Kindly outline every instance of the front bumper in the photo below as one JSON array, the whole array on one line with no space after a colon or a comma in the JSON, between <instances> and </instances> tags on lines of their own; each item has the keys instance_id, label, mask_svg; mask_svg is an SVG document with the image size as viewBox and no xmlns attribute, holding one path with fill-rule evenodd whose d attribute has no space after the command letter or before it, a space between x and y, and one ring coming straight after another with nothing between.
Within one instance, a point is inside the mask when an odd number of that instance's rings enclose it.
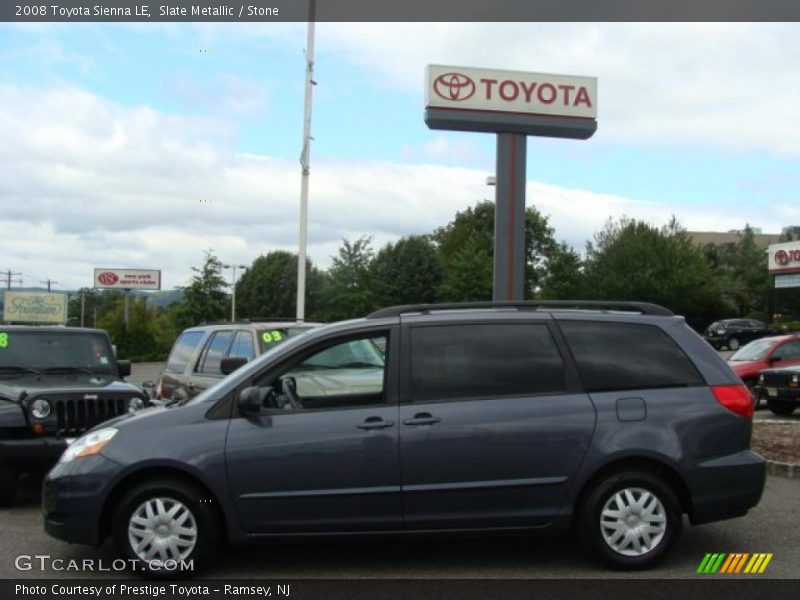
<instances>
[{"instance_id":1,"label":"front bumper","mask_svg":"<svg viewBox=\"0 0 800 600\"><path fill-rule=\"evenodd\" d=\"M99 546L103 542L105 535L102 512L107 495L111 488L112 483L123 468L118 464L100 454L59 464L44 479L42 493L42 503L45 531L51 536L68 542Z\"/></svg>"},{"instance_id":2,"label":"front bumper","mask_svg":"<svg viewBox=\"0 0 800 600\"><path fill-rule=\"evenodd\" d=\"M766 477L766 461L758 454L749 449L735 454L702 462L689 471L687 479L692 505L690 520L693 525L732 518L744 515L748 510L758 504L764 489Z\"/></svg>"},{"instance_id":3,"label":"front bumper","mask_svg":"<svg viewBox=\"0 0 800 600\"><path fill-rule=\"evenodd\" d=\"M768 400L777 400L783 402L788 402L796 404L800 404L800 388L779 387L771 386L767 383L763 383L760 387L764 398Z\"/></svg>"},{"instance_id":4,"label":"front bumper","mask_svg":"<svg viewBox=\"0 0 800 600\"><path fill-rule=\"evenodd\" d=\"M20 471L45 471L51 468L57 461L68 445L64 438L42 437L44 438L35 438L4 440L0 440L0 462Z\"/></svg>"}]
</instances>

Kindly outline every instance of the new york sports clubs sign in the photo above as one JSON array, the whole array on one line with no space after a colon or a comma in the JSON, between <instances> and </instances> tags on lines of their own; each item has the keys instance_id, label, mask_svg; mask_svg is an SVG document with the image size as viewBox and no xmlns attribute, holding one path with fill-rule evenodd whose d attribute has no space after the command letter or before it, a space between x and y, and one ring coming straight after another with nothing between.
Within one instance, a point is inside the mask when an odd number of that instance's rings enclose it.
<instances>
[{"instance_id":1,"label":"new york sports clubs sign","mask_svg":"<svg viewBox=\"0 0 800 600\"><path fill-rule=\"evenodd\" d=\"M597 118L597 78L523 72L437 65L429 65L426 71L427 80L426 91L426 108L433 108L522 114L593 119Z\"/></svg>"}]
</instances>

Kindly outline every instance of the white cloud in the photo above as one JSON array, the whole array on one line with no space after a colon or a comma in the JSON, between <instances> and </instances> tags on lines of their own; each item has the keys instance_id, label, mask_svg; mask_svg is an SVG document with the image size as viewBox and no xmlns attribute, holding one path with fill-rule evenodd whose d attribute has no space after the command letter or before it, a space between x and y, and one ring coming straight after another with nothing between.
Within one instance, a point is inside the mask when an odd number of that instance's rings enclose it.
<instances>
[{"instance_id":1,"label":"white cloud","mask_svg":"<svg viewBox=\"0 0 800 600\"><path fill-rule=\"evenodd\" d=\"M294 249L297 243L300 172L298 161L238 154L225 122L163 114L145 106L125 107L71 86L48 89L0 85L0 203L0 267L58 280L62 289L90 285L93 266L162 269L165 288L186 283L208 247L224 261L248 263L258 255L276 249ZM376 248L405 234L427 233L449 221L455 213L490 195L485 171L438 164L397 164L392 162L319 159L312 162L308 256L324 267L342 239L372 234ZM663 224L673 212L663 204L532 182L528 184L528 202L550 216L558 237L580 247L611 216L627 215ZM726 216L698 209L676 214L689 228L722 229L742 227L744 219L768 232L778 230L785 207L759 207L757 212Z\"/></svg>"},{"instance_id":2,"label":"white cloud","mask_svg":"<svg viewBox=\"0 0 800 600\"><path fill-rule=\"evenodd\" d=\"M799 24L705 23L564 24L542 23L400 23L375 25L371 24L319 24L318 52L333 52L372 74L371 84L406 91L422 105L424 65L434 63L595 76L599 79L599 127L595 140L654 146L689 144L713 146L728 151L764 150L783 156L800 157L800 121L797 117L797 100L800 96L800 71L796 58L800 53L800 28Z\"/></svg>"}]
</instances>

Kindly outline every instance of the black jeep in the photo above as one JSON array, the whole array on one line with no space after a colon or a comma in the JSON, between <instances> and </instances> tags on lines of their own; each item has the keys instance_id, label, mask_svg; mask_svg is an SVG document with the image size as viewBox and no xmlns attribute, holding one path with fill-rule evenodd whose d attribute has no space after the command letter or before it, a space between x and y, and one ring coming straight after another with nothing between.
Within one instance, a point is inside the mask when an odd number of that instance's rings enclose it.
<instances>
[{"instance_id":1,"label":"black jeep","mask_svg":"<svg viewBox=\"0 0 800 600\"><path fill-rule=\"evenodd\" d=\"M0 506L9 504L13 500L20 474L46 471L53 465L70 442L97 424L119 415L142 408L149 404L148 395L122 379L132 371L130 362L116 359L108 335L102 330L46 326L0 326Z\"/></svg>"}]
</instances>

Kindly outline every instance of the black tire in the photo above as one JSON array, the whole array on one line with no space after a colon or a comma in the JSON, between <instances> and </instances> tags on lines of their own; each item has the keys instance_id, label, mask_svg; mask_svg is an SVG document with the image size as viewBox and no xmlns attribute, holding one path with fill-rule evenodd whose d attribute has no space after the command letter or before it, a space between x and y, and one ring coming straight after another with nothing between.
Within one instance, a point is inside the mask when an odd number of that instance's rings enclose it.
<instances>
[{"instance_id":1,"label":"black tire","mask_svg":"<svg viewBox=\"0 0 800 600\"><path fill-rule=\"evenodd\" d=\"M203 570L212 563L222 537L221 520L213 500L194 486L183 481L170 479L159 479L141 483L125 493L114 512L113 536L117 546L132 566L134 571L146 577L157 578L185 577ZM193 524L195 531L194 544L189 553L173 563L160 565L143 559L132 546L129 531L132 517L149 501L156 503L156 499L163 499L165 509L175 508L178 502L188 511L189 515L180 525ZM184 517L183 511L178 507L177 520ZM161 561L161 557L151 557L151 560ZM165 527L180 526L172 523ZM187 537L176 533L174 537ZM144 547L146 549L152 546L152 542ZM188 543L181 539L184 544Z\"/></svg>"},{"instance_id":2,"label":"black tire","mask_svg":"<svg viewBox=\"0 0 800 600\"><path fill-rule=\"evenodd\" d=\"M774 414L778 416L790 416L794 411L796 407L795 403L768 399L767 404L770 411Z\"/></svg>"},{"instance_id":3,"label":"black tire","mask_svg":"<svg viewBox=\"0 0 800 600\"><path fill-rule=\"evenodd\" d=\"M727 342L727 346L729 350L734 351L738 350L740 347L740 342L738 338L736 337L730 337Z\"/></svg>"},{"instance_id":4,"label":"black tire","mask_svg":"<svg viewBox=\"0 0 800 600\"><path fill-rule=\"evenodd\" d=\"M667 483L655 475L640 471L622 471L610 475L592 487L580 504L577 524L582 541L589 552L596 558L614 569L629 570L649 568L663 558L680 533L682 526L682 512L675 493ZM657 512L663 519L664 529L659 540L654 543L653 547L637 555L627 555L613 548L604 536L604 531L610 536L612 529L608 527L601 527L601 513L608 502L613 507L615 494L630 489L634 498L638 500L642 498L642 494L636 490L642 490L655 497L660 504L660 508ZM622 550L634 552L633 548Z\"/></svg>"},{"instance_id":5,"label":"black tire","mask_svg":"<svg viewBox=\"0 0 800 600\"><path fill-rule=\"evenodd\" d=\"M18 485L19 474L13 469L4 465L0 465L0 507L6 507L11 505L15 497Z\"/></svg>"}]
</instances>

